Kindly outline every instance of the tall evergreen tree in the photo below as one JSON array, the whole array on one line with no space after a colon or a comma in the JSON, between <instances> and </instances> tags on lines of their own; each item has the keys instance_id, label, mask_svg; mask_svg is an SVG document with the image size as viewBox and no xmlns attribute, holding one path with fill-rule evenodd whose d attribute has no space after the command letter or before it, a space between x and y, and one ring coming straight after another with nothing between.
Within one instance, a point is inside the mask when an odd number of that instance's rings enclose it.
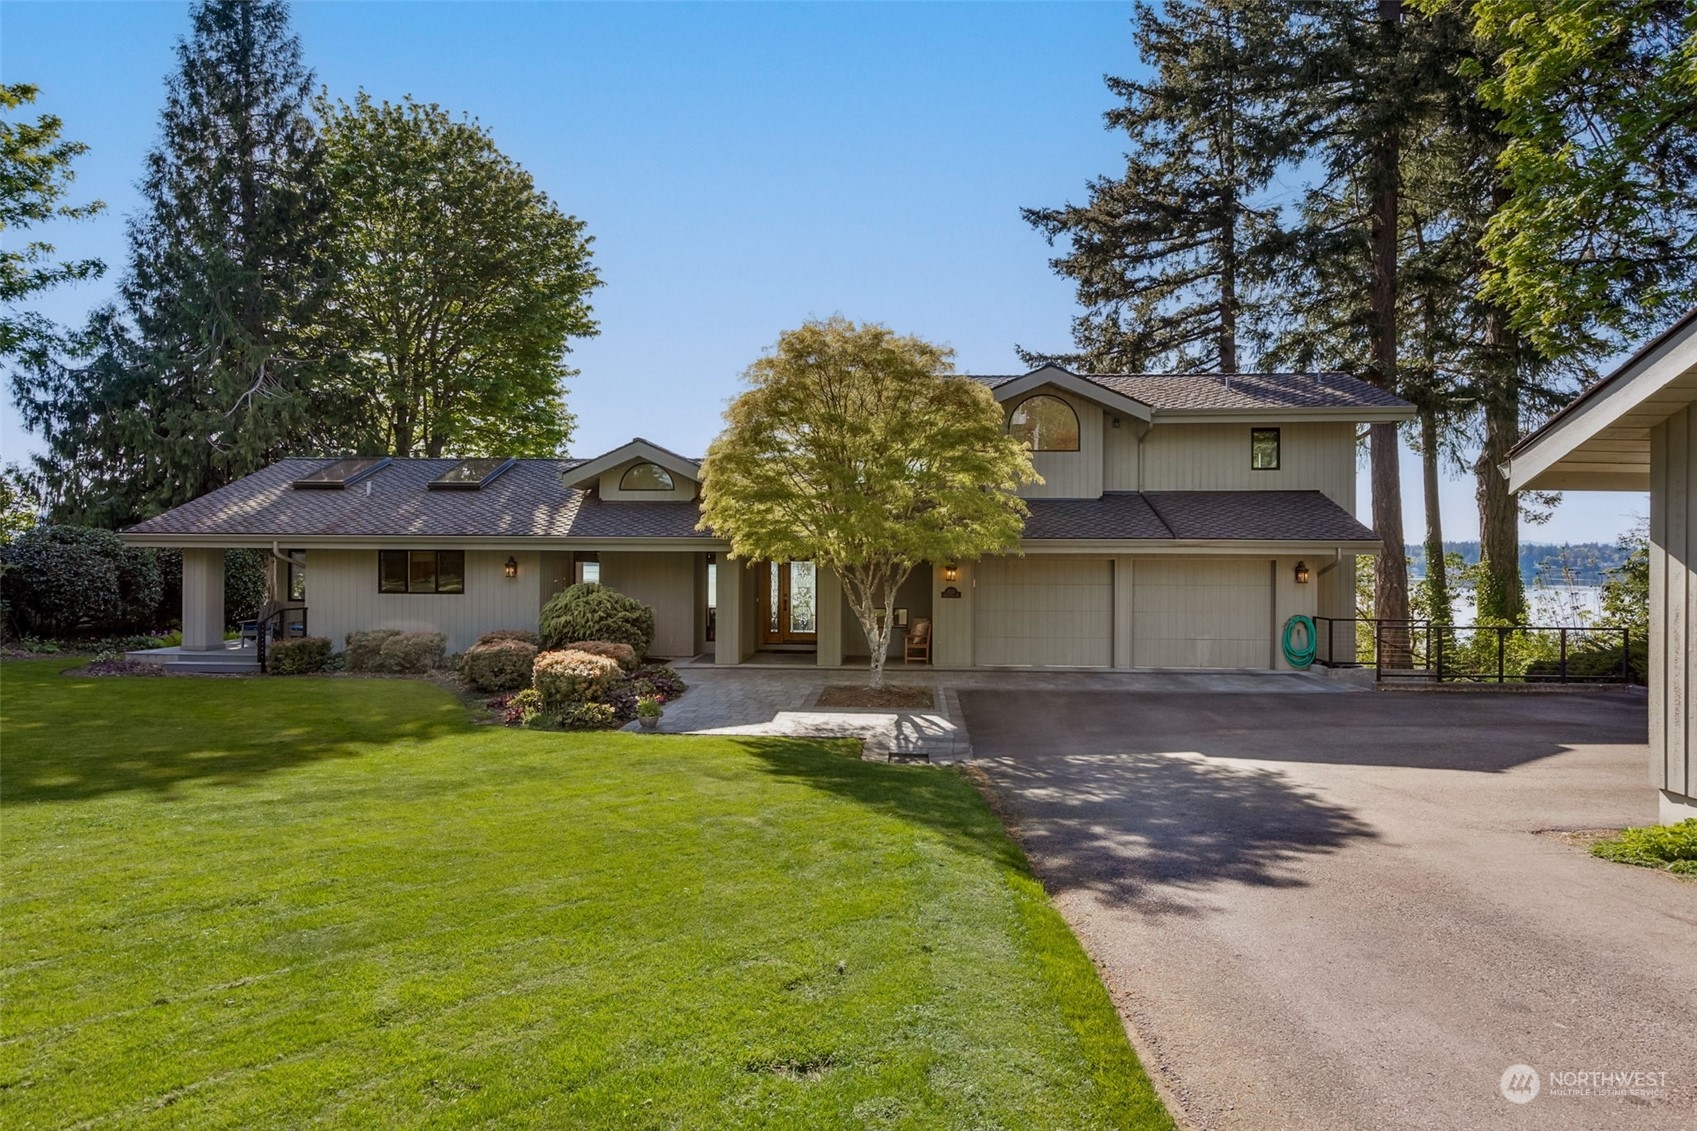
<instances>
[{"instance_id":1,"label":"tall evergreen tree","mask_svg":"<svg viewBox=\"0 0 1697 1131\"><path fill-rule=\"evenodd\" d=\"M38 315L19 310L16 305L35 293L60 284L95 278L104 271L104 263L92 258L54 262L55 246L39 239L23 239L22 232L51 221L89 219L105 209L101 201L71 204L64 200L75 177L72 162L87 151L86 144L63 138L60 118L41 114L34 122L13 120L13 113L35 100L39 89L30 84L0 85L0 209L0 233L7 236L0 248L0 357L51 347L56 331Z\"/></svg>"},{"instance_id":2,"label":"tall evergreen tree","mask_svg":"<svg viewBox=\"0 0 1697 1131\"><path fill-rule=\"evenodd\" d=\"M1065 239L1067 252L1051 261L1057 273L1074 281L1084 313L1073 321L1074 353L1046 354L1020 350L1027 361L1056 360L1100 372L1206 368L1234 372L1240 368L1241 342L1263 316L1270 235L1277 229L1280 209L1263 194L1301 135L1301 121L1290 95L1288 56L1301 48L1290 33L1285 4L1259 0L1171 0L1159 10L1140 2L1134 12L1134 38L1140 57L1154 72L1147 81L1109 77L1106 84L1124 103L1105 114L1108 128L1125 131L1131 146L1122 176L1092 181L1086 204L1023 210L1026 220L1053 241Z\"/></svg>"},{"instance_id":3,"label":"tall evergreen tree","mask_svg":"<svg viewBox=\"0 0 1697 1131\"><path fill-rule=\"evenodd\" d=\"M122 289L127 326L107 314L98 315L71 358L47 362L19 382L18 399L25 416L40 421L50 452L36 463L39 486L63 516L125 523L188 500L264 465L293 446L311 448L324 416L309 410L315 363L301 345L323 292L322 250L326 196L319 179L320 149L308 112L311 80L283 0L201 0L191 11L192 31L177 47L178 71L168 81L159 145L149 156L141 187L147 203L129 222L130 264Z\"/></svg>"}]
</instances>

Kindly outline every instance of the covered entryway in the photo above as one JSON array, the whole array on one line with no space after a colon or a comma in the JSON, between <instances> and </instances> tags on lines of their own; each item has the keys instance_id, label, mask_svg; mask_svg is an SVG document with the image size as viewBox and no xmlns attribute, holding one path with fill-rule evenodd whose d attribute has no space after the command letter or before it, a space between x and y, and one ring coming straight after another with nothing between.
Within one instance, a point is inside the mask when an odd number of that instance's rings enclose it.
<instances>
[{"instance_id":1,"label":"covered entryway","mask_svg":"<svg viewBox=\"0 0 1697 1131\"><path fill-rule=\"evenodd\" d=\"M1273 568L1270 560L1246 559L1236 560L1161 558L1142 558L1135 560L1133 583L1133 667L1267 668L1272 662Z\"/></svg>"},{"instance_id":2,"label":"covered entryway","mask_svg":"<svg viewBox=\"0 0 1697 1131\"><path fill-rule=\"evenodd\" d=\"M1066 557L988 558L979 564L976 584L974 629L978 666L1040 666L1109 667L1112 662L1112 564L1109 560Z\"/></svg>"}]
</instances>

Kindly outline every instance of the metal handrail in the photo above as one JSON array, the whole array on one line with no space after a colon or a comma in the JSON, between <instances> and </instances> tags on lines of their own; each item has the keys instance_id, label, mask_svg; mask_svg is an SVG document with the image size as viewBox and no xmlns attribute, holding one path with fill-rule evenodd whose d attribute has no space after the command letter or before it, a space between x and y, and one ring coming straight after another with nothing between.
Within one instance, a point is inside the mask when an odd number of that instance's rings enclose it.
<instances>
[{"instance_id":1,"label":"metal handrail","mask_svg":"<svg viewBox=\"0 0 1697 1131\"><path fill-rule=\"evenodd\" d=\"M269 645L273 637L272 622L276 621L277 637L281 638L286 625L285 619L289 614L298 613L302 636L307 635L307 607L303 605L286 605L275 609L257 622L256 641L256 648L259 667L262 673L268 673Z\"/></svg>"}]
</instances>

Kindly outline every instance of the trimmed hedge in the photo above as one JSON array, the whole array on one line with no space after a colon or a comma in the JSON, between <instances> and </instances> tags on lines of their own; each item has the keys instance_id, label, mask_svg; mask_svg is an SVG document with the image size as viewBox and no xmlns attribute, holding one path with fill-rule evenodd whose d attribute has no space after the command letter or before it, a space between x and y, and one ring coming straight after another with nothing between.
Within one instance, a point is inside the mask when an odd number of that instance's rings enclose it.
<instances>
[{"instance_id":1,"label":"trimmed hedge","mask_svg":"<svg viewBox=\"0 0 1697 1131\"><path fill-rule=\"evenodd\" d=\"M380 671L396 674L424 674L444 667L446 659L446 635L441 633L401 633L385 642L382 646L379 657Z\"/></svg>"},{"instance_id":2,"label":"trimmed hedge","mask_svg":"<svg viewBox=\"0 0 1697 1131\"><path fill-rule=\"evenodd\" d=\"M345 657L346 669L350 672L373 672L381 670L379 665L383 645L392 639L401 635L401 631L397 629L376 629L350 632L345 637Z\"/></svg>"},{"instance_id":3,"label":"trimmed hedge","mask_svg":"<svg viewBox=\"0 0 1697 1131\"><path fill-rule=\"evenodd\" d=\"M544 712L558 712L571 704L602 701L620 678L621 671L616 661L589 653L562 650L545 652L536 657L533 672L533 687L540 695Z\"/></svg>"},{"instance_id":4,"label":"trimmed hedge","mask_svg":"<svg viewBox=\"0 0 1697 1131\"><path fill-rule=\"evenodd\" d=\"M605 641L626 644L641 658L652 646L655 634L655 620L652 608L615 590L593 583L579 583L552 597L543 608L540 619L540 632L543 648L550 651L565 648L573 641Z\"/></svg>"},{"instance_id":5,"label":"trimmed hedge","mask_svg":"<svg viewBox=\"0 0 1697 1131\"><path fill-rule=\"evenodd\" d=\"M330 659L332 646L329 638L310 636L281 639L271 643L268 649L267 668L269 675L289 675L313 674L324 670Z\"/></svg>"},{"instance_id":6,"label":"trimmed hedge","mask_svg":"<svg viewBox=\"0 0 1697 1131\"><path fill-rule=\"evenodd\" d=\"M446 636L441 633L407 633L394 629L377 629L347 633L344 656L347 670L353 672L400 674L422 674L444 667L446 655Z\"/></svg>"},{"instance_id":7,"label":"trimmed hedge","mask_svg":"<svg viewBox=\"0 0 1697 1131\"><path fill-rule=\"evenodd\" d=\"M533 630L521 629L496 629L481 634L476 641L477 645L492 643L497 641L512 640L520 641L540 648L541 640L539 634Z\"/></svg>"},{"instance_id":8,"label":"trimmed hedge","mask_svg":"<svg viewBox=\"0 0 1697 1131\"><path fill-rule=\"evenodd\" d=\"M513 691L529 686L538 649L534 644L521 639L498 638L491 640L481 640L463 655L460 662L460 674L472 687L485 692Z\"/></svg>"},{"instance_id":9,"label":"trimmed hedge","mask_svg":"<svg viewBox=\"0 0 1697 1131\"><path fill-rule=\"evenodd\" d=\"M631 645L608 641L598 640L590 641L576 641L567 645L565 650L580 651L614 660L624 672L634 671L638 664L639 656Z\"/></svg>"}]
</instances>

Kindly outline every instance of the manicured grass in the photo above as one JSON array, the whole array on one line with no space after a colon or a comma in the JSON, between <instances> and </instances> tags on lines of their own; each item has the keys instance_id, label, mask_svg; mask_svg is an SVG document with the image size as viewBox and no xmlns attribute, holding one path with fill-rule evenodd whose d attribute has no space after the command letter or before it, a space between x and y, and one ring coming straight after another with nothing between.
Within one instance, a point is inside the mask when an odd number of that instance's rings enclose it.
<instances>
[{"instance_id":1,"label":"manicured grass","mask_svg":"<svg viewBox=\"0 0 1697 1131\"><path fill-rule=\"evenodd\" d=\"M1678 874L1697 876L1697 818L1691 818L1674 824L1623 829L1616 836L1595 842L1590 849L1594 855L1614 861L1664 870Z\"/></svg>"},{"instance_id":2,"label":"manicured grass","mask_svg":"<svg viewBox=\"0 0 1697 1131\"><path fill-rule=\"evenodd\" d=\"M64 659L0 665L0 843L4 872L0 1001L0 1126L410 1126L1170 1128L1092 967L970 784L947 770L860 762L847 746L774 740L529 732L474 726L453 696L424 682L345 679L196 680L61 676Z\"/></svg>"}]
</instances>

